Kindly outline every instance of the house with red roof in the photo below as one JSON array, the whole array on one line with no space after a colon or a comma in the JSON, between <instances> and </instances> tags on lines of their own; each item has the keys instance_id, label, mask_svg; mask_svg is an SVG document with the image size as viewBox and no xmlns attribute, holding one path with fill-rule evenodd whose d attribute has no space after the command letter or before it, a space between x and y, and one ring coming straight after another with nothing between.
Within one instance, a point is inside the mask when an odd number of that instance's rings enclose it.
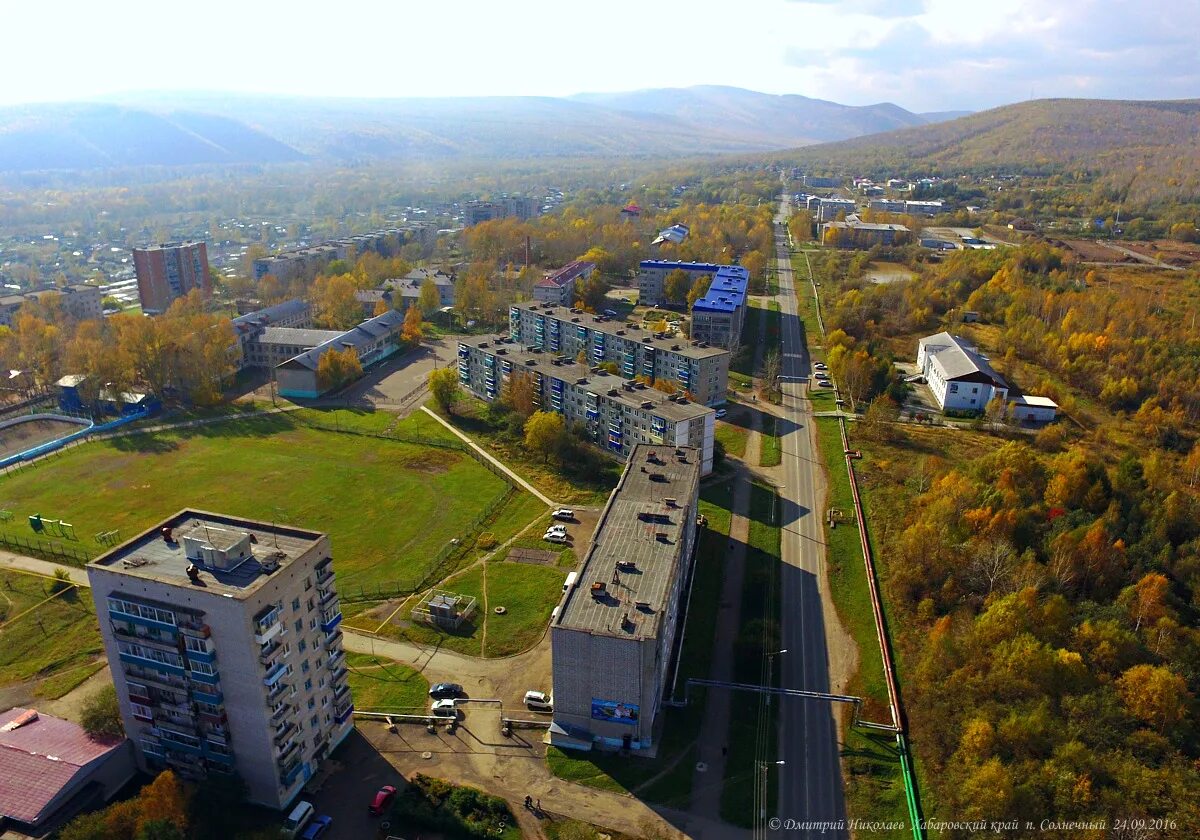
<instances>
[{"instance_id":1,"label":"house with red roof","mask_svg":"<svg viewBox=\"0 0 1200 840\"><path fill-rule=\"evenodd\" d=\"M540 302L569 306L573 305L575 298L575 284L577 280L587 280L596 268L595 263L584 261L574 261L545 276L533 286L533 298Z\"/></svg>"},{"instance_id":2,"label":"house with red roof","mask_svg":"<svg viewBox=\"0 0 1200 840\"><path fill-rule=\"evenodd\" d=\"M130 742L124 738L94 738L77 724L29 709L15 708L0 714L0 829L36 837L45 835L82 810L95 808L104 804L132 779L136 771Z\"/></svg>"}]
</instances>

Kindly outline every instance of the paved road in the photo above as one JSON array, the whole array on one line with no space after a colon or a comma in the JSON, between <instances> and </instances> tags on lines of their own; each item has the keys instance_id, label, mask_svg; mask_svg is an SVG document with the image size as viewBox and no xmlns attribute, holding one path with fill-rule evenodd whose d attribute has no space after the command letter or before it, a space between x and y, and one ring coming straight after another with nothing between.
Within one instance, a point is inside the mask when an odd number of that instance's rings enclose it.
<instances>
[{"instance_id":1,"label":"paved road","mask_svg":"<svg viewBox=\"0 0 1200 840\"><path fill-rule=\"evenodd\" d=\"M830 692L829 663L821 590L824 585L824 532L820 518L825 487L812 429L810 404L804 397L805 384L797 377L809 375L809 356L797 310L797 294L811 294L808 276L793 277L785 231L776 225L776 237L782 318L782 387L786 434L782 434L783 482L780 488L783 505L781 647L788 652L775 657L782 687ZM838 734L830 704L822 701L785 698L780 701L780 757L786 763L769 771L778 774L778 818L800 821L838 821L846 818L839 754ZM788 837L848 836L847 832L800 831ZM782 200L778 219L786 221L790 211L786 194Z\"/></svg>"}]
</instances>

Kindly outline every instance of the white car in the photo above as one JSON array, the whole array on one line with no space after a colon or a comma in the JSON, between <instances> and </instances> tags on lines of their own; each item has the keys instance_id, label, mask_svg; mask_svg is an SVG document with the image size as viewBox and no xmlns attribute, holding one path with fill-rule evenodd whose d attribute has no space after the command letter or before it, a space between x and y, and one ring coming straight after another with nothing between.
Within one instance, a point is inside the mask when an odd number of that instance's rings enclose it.
<instances>
[{"instance_id":1,"label":"white car","mask_svg":"<svg viewBox=\"0 0 1200 840\"><path fill-rule=\"evenodd\" d=\"M562 524L554 524L549 526L545 534L557 533L566 534L567 530L566 526Z\"/></svg>"},{"instance_id":2,"label":"white car","mask_svg":"<svg viewBox=\"0 0 1200 840\"><path fill-rule=\"evenodd\" d=\"M562 508L554 510L551 514L552 518L562 520L573 520L575 517L575 513L573 509Z\"/></svg>"},{"instance_id":3,"label":"white car","mask_svg":"<svg viewBox=\"0 0 1200 840\"><path fill-rule=\"evenodd\" d=\"M720 419L727 415L727 410L723 409L718 409L715 413L716 418Z\"/></svg>"},{"instance_id":4,"label":"white car","mask_svg":"<svg viewBox=\"0 0 1200 840\"><path fill-rule=\"evenodd\" d=\"M458 715L458 709L454 699L442 699L434 702L431 706L431 713L434 717L443 718L457 719Z\"/></svg>"},{"instance_id":5,"label":"white car","mask_svg":"<svg viewBox=\"0 0 1200 840\"><path fill-rule=\"evenodd\" d=\"M823 370L827 369L827 365L821 362L817 362L812 366L817 370Z\"/></svg>"},{"instance_id":6,"label":"white car","mask_svg":"<svg viewBox=\"0 0 1200 840\"><path fill-rule=\"evenodd\" d=\"M530 690L526 692L523 699L526 706L533 711L549 712L553 711L553 699L551 695L541 691Z\"/></svg>"},{"instance_id":7,"label":"white car","mask_svg":"<svg viewBox=\"0 0 1200 840\"><path fill-rule=\"evenodd\" d=\"M566 544L570 541L565 533L555 532L548 532L543 536L543 540L557 544Z\"/></svg>"}]
</instances>

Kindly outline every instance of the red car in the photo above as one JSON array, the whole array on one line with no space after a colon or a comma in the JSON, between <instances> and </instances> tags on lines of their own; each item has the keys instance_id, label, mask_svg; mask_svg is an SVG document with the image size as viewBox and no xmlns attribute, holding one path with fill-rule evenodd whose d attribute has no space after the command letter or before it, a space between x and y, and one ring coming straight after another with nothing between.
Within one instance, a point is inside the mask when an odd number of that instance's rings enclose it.
<instances>
[{"instance_id":1,"label":"red car","mask_svg":"<svg viewBox=\"0 0 1200 840\"><path fill-rule=\"evenodd\" d=\"M373 800L368 807L369 814L373 816L379 816L383 814L391 804L396 794L396 788L392 786L388 785L382 787L375 795Z\"/></svg>"}]
</instances>

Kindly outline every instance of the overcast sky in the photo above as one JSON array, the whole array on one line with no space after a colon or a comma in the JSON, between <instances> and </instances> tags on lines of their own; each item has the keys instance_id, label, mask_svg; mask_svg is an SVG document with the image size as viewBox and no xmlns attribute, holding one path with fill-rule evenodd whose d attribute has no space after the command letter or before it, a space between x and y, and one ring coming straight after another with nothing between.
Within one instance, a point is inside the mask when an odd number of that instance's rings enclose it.
<instances>
[{"instance_id":1,"label":"overcast sky","mask_svg":"<svg viewBox=\"0 0 1200 840\"><path fill-rule=\"evenodd\" d=\"M8 0L1 5L6 37L0 53L0 104L79 99L138 90L219 90L337 96L551 95L707 84L731 85L774 93L794 93L856 105L890 101L915 111L984 108L1035 97L1188 98L1200 96L1200 0L687 0L667 4L650 0L610 0L587 4L557 0L438 0L434 2L207 0L203 3L71 0L48 3Z\"/></svg>"}]
</instances>

